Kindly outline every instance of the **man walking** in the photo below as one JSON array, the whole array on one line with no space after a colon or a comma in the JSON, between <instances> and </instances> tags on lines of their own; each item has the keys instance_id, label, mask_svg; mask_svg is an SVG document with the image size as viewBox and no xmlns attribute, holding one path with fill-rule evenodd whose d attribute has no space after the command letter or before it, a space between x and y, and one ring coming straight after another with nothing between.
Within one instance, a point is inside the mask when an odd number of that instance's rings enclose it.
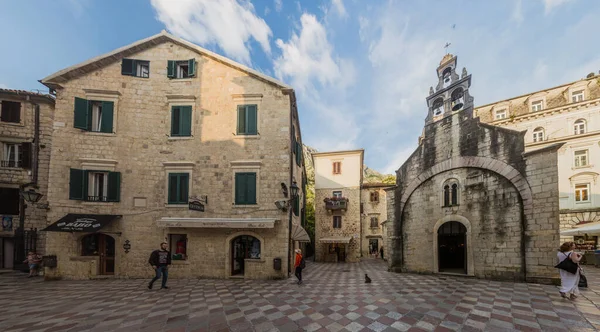
<instances>
[{"instance_id":1,"label":"man walking","mask_svg":"<svg viewBox=\"0 0 600 332\"><path fill-rule=\"evenodd\" d=\"M166 242L162 242L160 245L160 250L154 250L150 256L149 260L149 264L154 268L156 274L154 278L152 279L148 285L149 290L153 288L153 284L156 280L160 279L162 273L161 289L169 289L166 285L168 277L168 266L171 265L171 255L167 248L168 246Z\"/></svg>"}]
</instances>

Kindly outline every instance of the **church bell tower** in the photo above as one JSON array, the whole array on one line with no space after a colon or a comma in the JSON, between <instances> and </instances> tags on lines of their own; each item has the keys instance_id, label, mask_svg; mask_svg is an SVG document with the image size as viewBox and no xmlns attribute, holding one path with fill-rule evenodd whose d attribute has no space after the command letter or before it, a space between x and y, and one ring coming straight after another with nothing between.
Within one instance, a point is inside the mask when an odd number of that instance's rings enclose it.
<instances>
[{"instance_id":1,"label":"church bell tower","mask_svg":"<svg viewBox=\"0 0 600 332\"><path fill-rule=\"evenodd\" d=\"M473 105L473 98L469 94L469 88L471 84L471 75L467 74L466 68L463 68L460 76L456 73L457 63L457 57L451 54L446 54L442 59L437 70L438 82L435 88L430 87L429 95L426 99L429 111L426 120L426 125L436 122L446 117L459 113L472 119Z\"/></svg>"}]
</instances>

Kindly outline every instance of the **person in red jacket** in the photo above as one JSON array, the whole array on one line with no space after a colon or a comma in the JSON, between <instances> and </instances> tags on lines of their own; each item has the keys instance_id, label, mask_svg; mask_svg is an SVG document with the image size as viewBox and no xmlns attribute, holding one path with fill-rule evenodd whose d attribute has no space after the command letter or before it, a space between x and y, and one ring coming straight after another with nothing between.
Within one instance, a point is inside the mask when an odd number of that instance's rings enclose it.
<instances>
[{"instance_id":1,"label":"person in red jacket","mask_svg":"<svg viewBox=\"0 0 600 332\"><path fill-rule=\"evenodd\" d=\"M298 283L298 285L302 284L302 270L305 266L305 264L301 251L301 249L295 249L296 254L295 257L295 265L294 263L295 271L295 275L298 279L297 285Z\"/></svg>"}]
</instances>

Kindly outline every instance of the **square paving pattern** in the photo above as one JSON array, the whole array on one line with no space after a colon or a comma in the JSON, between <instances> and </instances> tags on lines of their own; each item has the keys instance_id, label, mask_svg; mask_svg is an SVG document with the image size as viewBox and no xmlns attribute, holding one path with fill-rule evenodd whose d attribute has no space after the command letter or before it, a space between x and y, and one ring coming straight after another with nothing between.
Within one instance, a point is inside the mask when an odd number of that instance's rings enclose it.
<instances>
[{"instance_id":1,"label":"square paving pattern","mask_svg":"<svg viewBox=\"0 0 600 332\"><path fill-rule=\"evenodd\" d=\"M462 277L433 275L400 274L387 272L385 263L380 260L366 259L359 263L348 264L308 263L304 275L304 284L299 286L294 283L295 279L260 281L253 280L169 279L169 290L148 290L146 286L151 276L147 279L116 279L81 281L43 281L41 277L27 279L23 273L5 273L0 275L0 331L330 331L595 331L600 329L600 269L587 267L586 272L590 285L576 301L561 299L556 286L493 281ZM363 283L365 272L374 281L370 284Z\"/></svg>"}]
</instances>

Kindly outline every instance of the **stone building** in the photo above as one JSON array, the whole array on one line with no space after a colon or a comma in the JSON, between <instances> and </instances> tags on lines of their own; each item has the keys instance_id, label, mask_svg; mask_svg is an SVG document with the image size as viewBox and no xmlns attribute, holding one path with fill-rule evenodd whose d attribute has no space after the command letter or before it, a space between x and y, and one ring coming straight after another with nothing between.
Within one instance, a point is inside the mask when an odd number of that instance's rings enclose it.
<instances>
[{"instance_id":1,"label":"stone building","mask_svg":"<svg viewBox=\"0 0 600 332\"><path fill-rule=\"evenodd\" d=\"M41 82L57 92L48 197L51 209L48 214L47 253L57 255L57 267L46 271L50 278L92 278L101 275L124 277L148 277L152 272L148 262L149 254L164 241L168 242L173 258L171 277L254 278L287 278L293 246L299 244L290 237L306 234L300 226L300 212L303 208L303 187L293 199L293 188L301 187L304 174L300 128L294 90L281 82L163 31L158 34L65 69L44 78Z\"/></svg>"},{"instance_id":2,"label":"stone building","mask_svg":"<svg viewBox=\"0 0 600 332\"><path fill-rule=\"evenodd\" d=\"M431 88L427 98L428 112L419 146L397 171L397 187L388 191L389 208L388 213L391 254L389 261L390 270L423 273L454 273L486 278L548 282L555 276L555 256L559 239L557 151L563 144L556 144L535 150L525 152L525 133L483 123L473 116L473 98L469 93L471 78L464 67L461 74L457 74L457 58L447 53L437 69L438 82L435 89Z\"/></svg>"},{"instance_id":3,"label":"stone building","mask_svg":"<svg viewBox=\"0 0 600 332\"><path fill-rule=\"evenodd\" d=\"M363 162L364 150L325 152L312 154L315 178L315 261L334 262L357 262L361 256L361 189L363 178Z\"/></svg>"},{"instance_id":4,"label":"stone building","mask_svg":"<svg viewBox=\"0 0 600 332\"><path fill-rule=\"evenodd\" d=\"M33 249L43 254L45 250L44 236L38 236L36 230L44 227L46 223L46 206L48 175L52 141L51 138L55 99L50 95L20 90L0 89L0 218L2 222L0 229L0 268L18 268L24 259L27 251ZM43 195L37 203L26 202L20 192L31 190ZM22 236L18 229L21 222L25 231Z\"/></svg>"},{"instance_id":5,"label":"stone building","mask_svg":"<svg viewBox=\"0 0 600 332\"><path fill-rule=\"evenodd\" d=\"M600 139L600 76L592 73L585 79L503 100L475 108L475 114L484 122L503 127L525 132L525 151L530 151L546 147L558 143L565 143L558 151L559 201L561 229L566 229L591 222L600 222L600 184L597 180L600 173L600 145L597 144ZM579 236L575 238L579 250L595 249L598 244L598 236ZM561 241L573 240L573 237L563 237Z\"/></svg>"},{"instance_id":6,"label":"stone building","mask_svg":"<svg viewBox=\"0 0 600 332\"><path fill-rule=\"evenodd\" d=\"M375 255L373 253L380 253L380 249L386 245L384 245L388 235L384 231L384 224L387 220L387 209L386 200L387 194L386 189L394 186L383 183L363 183L361 189L361 256ZM387 251L384 247L384 258Z\"/></svg>"}]
</instances>

